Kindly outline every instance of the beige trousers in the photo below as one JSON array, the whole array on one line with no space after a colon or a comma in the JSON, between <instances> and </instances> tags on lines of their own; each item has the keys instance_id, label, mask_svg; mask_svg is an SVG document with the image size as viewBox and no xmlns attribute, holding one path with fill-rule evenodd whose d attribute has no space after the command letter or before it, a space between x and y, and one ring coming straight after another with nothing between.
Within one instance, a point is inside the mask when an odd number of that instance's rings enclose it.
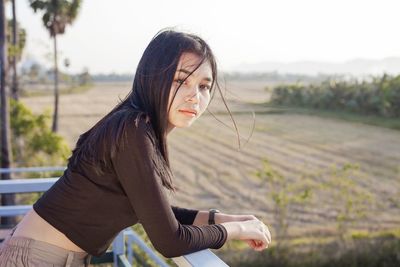
<instances>
[{"instance_id":1,"label":"beige trousers","mask_svg":"<svg viewBox=\"0 0 400 267\"><path fill-rule=\"evenodd\" d=\"M59 267L63 266L68 267L76 267L89 266L91 256L84 252L78 252L70 251L48 243L24 237L12 237L15 227L0 245L0 267Z\"/></svg>"}]
</instances>

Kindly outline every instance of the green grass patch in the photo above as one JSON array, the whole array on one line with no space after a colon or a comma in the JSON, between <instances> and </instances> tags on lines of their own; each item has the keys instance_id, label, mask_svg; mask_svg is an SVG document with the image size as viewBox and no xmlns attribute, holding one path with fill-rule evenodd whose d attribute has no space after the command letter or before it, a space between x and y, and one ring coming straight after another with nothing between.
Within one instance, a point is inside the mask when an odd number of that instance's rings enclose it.
<instances>
[{"instance_id":1,"label":"green grass patch","mask_svg":"<svg viewBox=\"0 0 400 267\"><path fill-rule=\"evenodd\" d=\"M331 236L323 237L317 237L313 236L296 238L289 241L286 247L280 249L273 245L268 249L262 252L255 252L248 248L240 251L234 250L229 251L225 250L221 253L217 253L229 266L254 267L303 267L307 266L312 267L331 267L335 266L350 267L400 266L400 229L391 229L374 232L370 232L359 230L350 232L349 236L353 237L346 247Z\"/></svg>"}]
</instances>

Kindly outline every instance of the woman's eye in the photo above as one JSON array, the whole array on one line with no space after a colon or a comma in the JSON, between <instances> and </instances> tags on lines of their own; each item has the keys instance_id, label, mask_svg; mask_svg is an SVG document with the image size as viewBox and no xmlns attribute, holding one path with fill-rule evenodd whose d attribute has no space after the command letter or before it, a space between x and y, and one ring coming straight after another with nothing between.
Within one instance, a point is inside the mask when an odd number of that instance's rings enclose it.
<instances>
[{"instance_id":1,"label":"woman's eye","mask_svg":"<svg viewBox=\"0 0 400 267\"><path fill-rule=\"evenodd\" d=\"M185 80L181 79L177 79L174 81L180 84L184 84L185 82Z\"/></svg>"},{"instance_id":2,"label":"woman's eye","mask_svg":"<svg viewBox=\"0 0 400 267\"><path fill-rule=\"evenodd\" d=\"M209 90L212 88L208 85L201 85L200 88L205 90Z\"/></svg>"}]
</instances>

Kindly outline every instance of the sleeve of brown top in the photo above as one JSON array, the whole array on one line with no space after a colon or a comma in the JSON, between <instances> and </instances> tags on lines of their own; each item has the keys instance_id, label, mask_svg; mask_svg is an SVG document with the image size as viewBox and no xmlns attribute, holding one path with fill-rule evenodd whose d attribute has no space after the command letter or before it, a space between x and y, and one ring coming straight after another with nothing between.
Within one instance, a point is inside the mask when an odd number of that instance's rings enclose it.
<instances>
[{"instance_id":1,"label":"sleeve of brown top","mask_svg":"<svg viewBox=\"0 0 400 267\"><path fill-rule=\"evenodd\" d=\"M176 219L180 222L179 223L187 225L192 225L199 211L197 210L189 209L173 206L171 206L171 207Z\"/></svg>"},{"instance_id":2,"label":"sleeve of brown top","mask_svg":"<svg viewBox=\"0 0 400 267\"><path fill-rule=\"evenodd\" d=\"M221 225L210 225L198 227L197 226L180 224L175 217L171 207L160 177L155 169L153 161L157 155L156 149L152 141L148 127L152 127L141 120L136 128L134 123L126 129L126 138L124 144L120 144L119 150L112 157L112 161L115 171L128 198L139 220L146 232L155 248L165 257L175 257L201 250L209 248L217 249L223 246L227 238L227 233L225 228Z\"/></svg>"}]
</instances>

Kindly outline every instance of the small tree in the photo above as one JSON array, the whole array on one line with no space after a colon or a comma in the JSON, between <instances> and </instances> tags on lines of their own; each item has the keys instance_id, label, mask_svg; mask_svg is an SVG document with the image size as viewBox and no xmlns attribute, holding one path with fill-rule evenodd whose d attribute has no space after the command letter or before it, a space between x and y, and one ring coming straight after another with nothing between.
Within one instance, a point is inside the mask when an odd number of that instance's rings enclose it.
<instances>
[{"instance_id":1,"label":"small tree","mask_svg":"<svg viewBox=\"0 0 400 267\"><path fill-rule=\"evenodd\" d=\"M355 222L367 216L368 212L371 208L374 198L367 190L357 185L356 181L362 179L359 170L359 166L356 164L345 163L340 169L335 164L330 168L328 181L326 182L325 187L329 193L325 194L334 202L333 204L336 214L336 219L337 231L340 242L344 245L348 245L347 238L349 229Z\"/></svg>"},{"instance_id":2,"label":"small tree","mask_svg":"<svg viewBox=\"0 0 400 267\"><path fill-rule=\"evenodd\" d=\"M81 74L80 72L79 76L79 84L80 86L84 86L90 84L91 82L91 78L88 68L84 68L84 69Z\"/></svg>"},{"instance_id":3,"label":"small tree","mask_svg":"<svg viewBox=\"0 0 400 267\"><path fill-rule=\"evenodd\" d=\"M65 164L68 156L70 155L70 149L62 137L58 134L52 132L49 124L51 115L47 112L35 116L23 103L11 100L11 106L12 110L11 117L11 125L12 133L15 138L12 144L13 151L16 159L15 163L20 166L62 165Z\"/></svg>"},{"instance_id":4,"label":"small tree","mask_svg":"<svg viewBox=\"0 0 400 267\"><path fill-rule=\"evenodd\" d=\"M268 160L264 158L262 168L256 172L256 176L261 179L263 183L267 186L269 192L269 196L273 203L274 219L276 226L276 233L277 251L280 252L287 249L287 245L290 220L290 213L295 205L304 205L312 200L312 193L316 185L303 174L300 178L294 181L290 181L278 171L274 170Z\"/></svg>"},{"instance_id":5,"label":"small tree","mask_svg":"<svg viewBox=\"0 0 400 267\"><path fill-rule=\"evenodd\" d=\"M12 110L11 117L11 128L14 139L12 145L13 152L15 156L15 165L23 167L28 166L65 166L67 159L71 152L68 146L62 137L56 133L52 132L50 125L51 116L49 112L43 114L35 115L24 105L19 101L11 100L11 106ZM33 204L41 194L39 193L33 193L29 194L25 194L17 199L19 203L29 204ZM57 176L61 174L60 172L49 172L47 173L27 173L29 178L50 176Z\"/></svg>"}]
</instances>

